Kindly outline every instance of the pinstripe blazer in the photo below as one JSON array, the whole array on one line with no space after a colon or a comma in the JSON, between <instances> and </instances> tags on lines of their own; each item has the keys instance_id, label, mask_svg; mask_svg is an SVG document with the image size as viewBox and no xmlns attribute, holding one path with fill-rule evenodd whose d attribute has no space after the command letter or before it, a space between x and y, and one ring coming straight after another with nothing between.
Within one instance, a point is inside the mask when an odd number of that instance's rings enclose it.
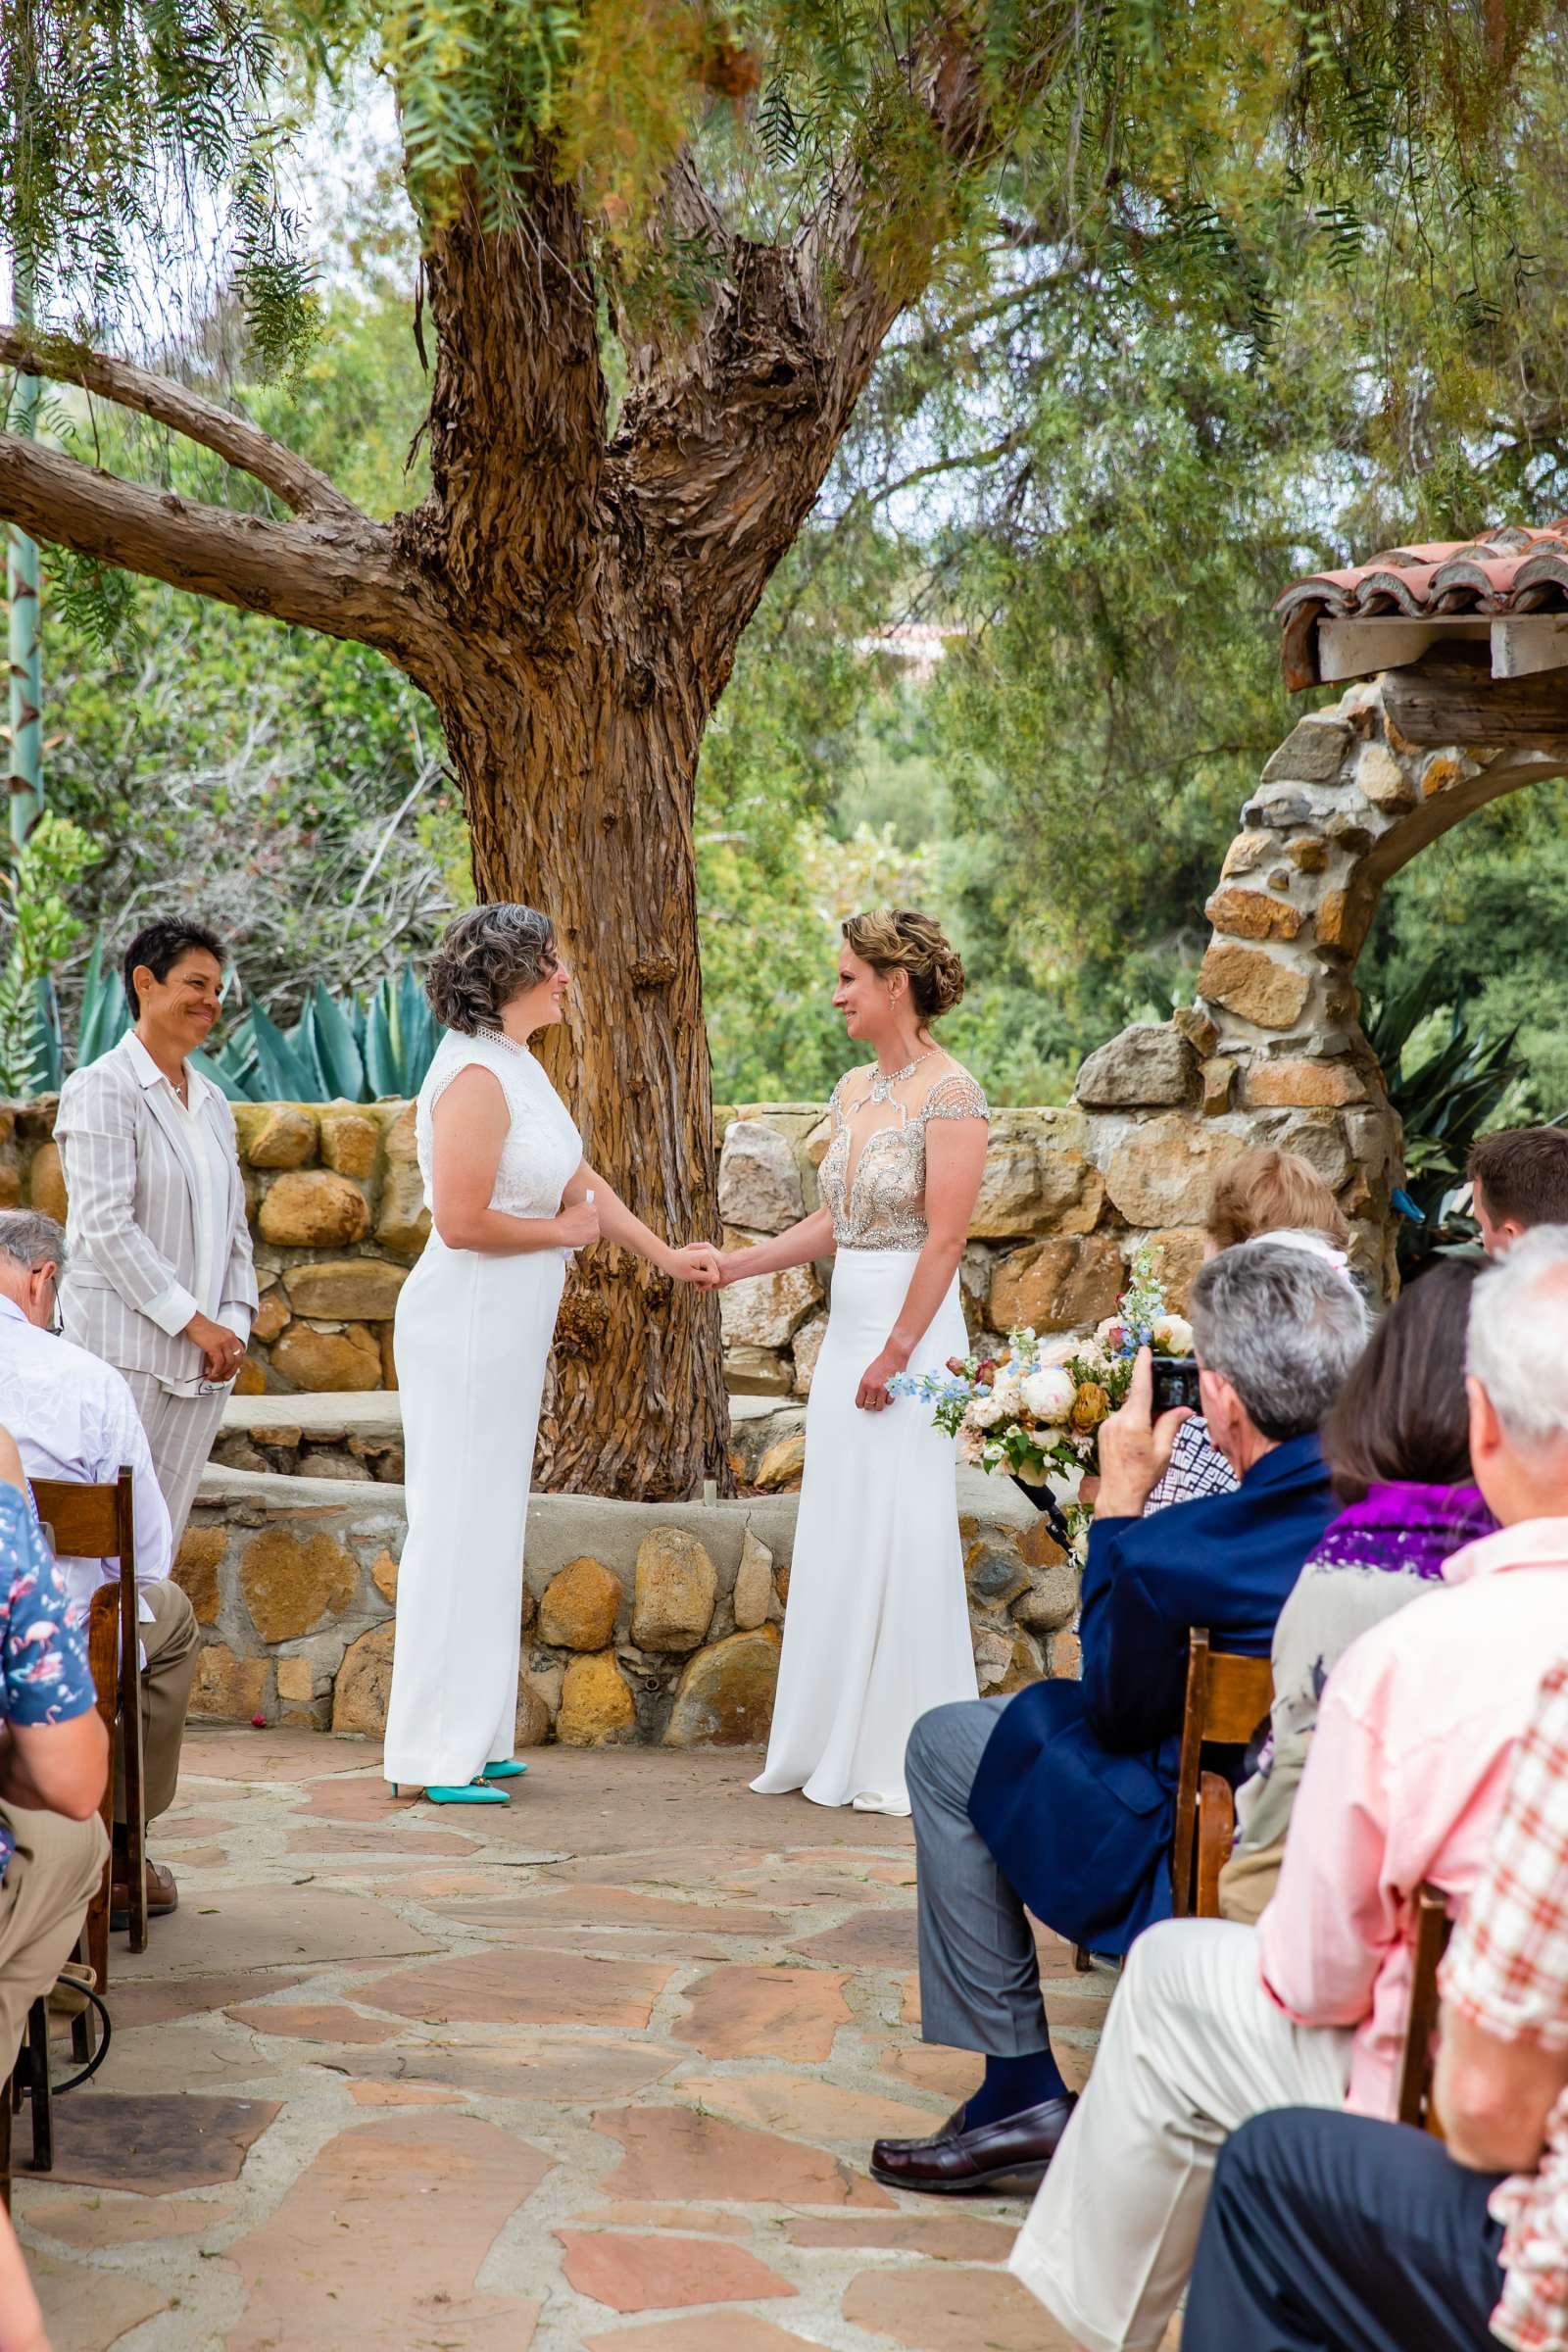
<instances>
[{"instance_id":1,"label":"pinstripe blazer","mask_svg":"<svg viewBox=\"0 0 1568 2352\"><path fill-rule=\"evenodd\" d=\"M164 1084L151 1081L133 1033L127 1033L114 1049L65 1081L55 1127L68 1193L68 1267L60 1292L68 1336L116 1367L183 1381L201 1374L202 1352L181 1332L192 1308L181 1293L200 1298L205 1277L197 1256L196 1176L177 1108ZM222 1142L230 1165L227 1263L218 1319L247 1338L258 1296L232 1110L219 1090L191 1070L191 1094Z\"/></svg>"}]
</instances>

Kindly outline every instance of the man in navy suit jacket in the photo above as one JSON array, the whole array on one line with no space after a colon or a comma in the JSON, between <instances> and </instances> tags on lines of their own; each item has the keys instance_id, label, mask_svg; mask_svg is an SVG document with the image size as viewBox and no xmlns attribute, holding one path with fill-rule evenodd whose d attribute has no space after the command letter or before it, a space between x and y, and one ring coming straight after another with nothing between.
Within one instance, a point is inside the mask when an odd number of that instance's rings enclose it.
<instances>
[{"instance_id":1,"label":"man in navy suit jacket","mask_svg":"<svg viewBox=\"0 0 1568 2352\"><path fill-rule=\"evenodd\" d=\"M1082 1681L1042 1681L1013 1695L936 1708L915 1725L906 1759L917 1852L923 2037L985 2053L985 2082L932 2140L876 2143L871 2171L891 2185L952 2193L1041 2178L1073 2106L1051 2051L1028 1909L1071 1941L1122 1953L1144 1928L1170 1913L1169 1860L1190 1629L1206 1625L1216 1648L1267 1655L1280 1608L1337 1508L1315 1431L1367 1340L1368 1313L1343 1267L1305 1247L1262 1239L1221 1253L1198 1275L1191 1307L1208 1433L1242 1481L1236 1490L1141 1516L1186 1414L1172 1411L1152 1424L1150 1359L1141 1356L1125 1405L1102 1429L1102 1485L1081 1595Z\"/></svg>"}]
</instances>

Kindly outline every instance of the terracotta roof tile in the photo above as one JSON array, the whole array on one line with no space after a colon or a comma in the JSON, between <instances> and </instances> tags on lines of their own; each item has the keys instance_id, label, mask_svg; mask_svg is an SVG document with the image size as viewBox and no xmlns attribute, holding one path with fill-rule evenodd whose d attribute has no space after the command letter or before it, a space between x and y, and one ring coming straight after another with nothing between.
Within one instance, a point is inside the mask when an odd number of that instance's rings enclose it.
<instances>
[{"instance_id":1,"label":"terracotta roof tile","mask_svg":"<svg viewBox=\"0 0 1568 2352\"><path fill-rule=\"evenodd\" d=\"M1297 690L1316 683L1315 630L1319 620L1386 616L1440 617L1446 614L1486 616L1568 609L1568 519L1567 515L1543 528L1504 527L1475 542L1422 543L1384 552L1362 565L1311 574L1293 582L1274 607L1283 626L1282 659L1288 685Z\"/></svg>"}]
</instances>

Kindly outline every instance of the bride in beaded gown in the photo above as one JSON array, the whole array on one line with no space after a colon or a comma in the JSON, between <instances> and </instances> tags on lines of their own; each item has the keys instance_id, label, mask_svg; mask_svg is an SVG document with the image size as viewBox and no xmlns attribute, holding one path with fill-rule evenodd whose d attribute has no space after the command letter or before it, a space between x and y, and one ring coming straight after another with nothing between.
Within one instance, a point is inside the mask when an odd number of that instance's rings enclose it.
<instances>
[{"instance_id":1,"label":"bride in beaded gown","mask_svg":"<svg viewBox=\"0 0 1568 2352\"><path fill-rule=\"evenodd\" d=\"M917 1399L890 1397L887 1383L900 1372L923 1373L969 1349L956 1274L985 1160L987 1106L981 1088L931 1040L927 1023L959 1001L962 965L930 917L903 910L854 917L847 925L834 1003L852 1039L875 1048L876 1060L845 1074L831 1098L831 1141L819 1174L823 1207L777 1239L720 1256L725 1283L833 1256L831 1313L808 1398L805 1467L791 1569L785 1635L766 1763L752 1788L764 1794L799 1789L816 1803L907 1814L903 1753L914 1721L931 1707L977 1696L956 1510L956 1449Z\"/></svg>"}]
</instances>

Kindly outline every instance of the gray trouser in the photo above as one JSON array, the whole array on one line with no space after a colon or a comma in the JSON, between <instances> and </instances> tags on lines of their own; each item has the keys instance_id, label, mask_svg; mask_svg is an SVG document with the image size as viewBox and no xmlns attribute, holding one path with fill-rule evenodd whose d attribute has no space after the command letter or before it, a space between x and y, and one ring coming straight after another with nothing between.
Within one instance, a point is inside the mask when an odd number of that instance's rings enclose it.
<instances>
[{"instance_id":1,"label":"gray trouser","mask_svg":"<svg viewBox=\"0 0 1568 2352\"><path fill-rule=\"evenodd\" d=\"M994 1696L933 1708L917 1721L906 1745L906 1774L916 1838L922 2038L1004 2058L1027 2055L1050 2047L1034 1937L1025 1909L968 1817L969 1798L982 1756L1007 1696Z\"/></svg>"}]
</instances>

